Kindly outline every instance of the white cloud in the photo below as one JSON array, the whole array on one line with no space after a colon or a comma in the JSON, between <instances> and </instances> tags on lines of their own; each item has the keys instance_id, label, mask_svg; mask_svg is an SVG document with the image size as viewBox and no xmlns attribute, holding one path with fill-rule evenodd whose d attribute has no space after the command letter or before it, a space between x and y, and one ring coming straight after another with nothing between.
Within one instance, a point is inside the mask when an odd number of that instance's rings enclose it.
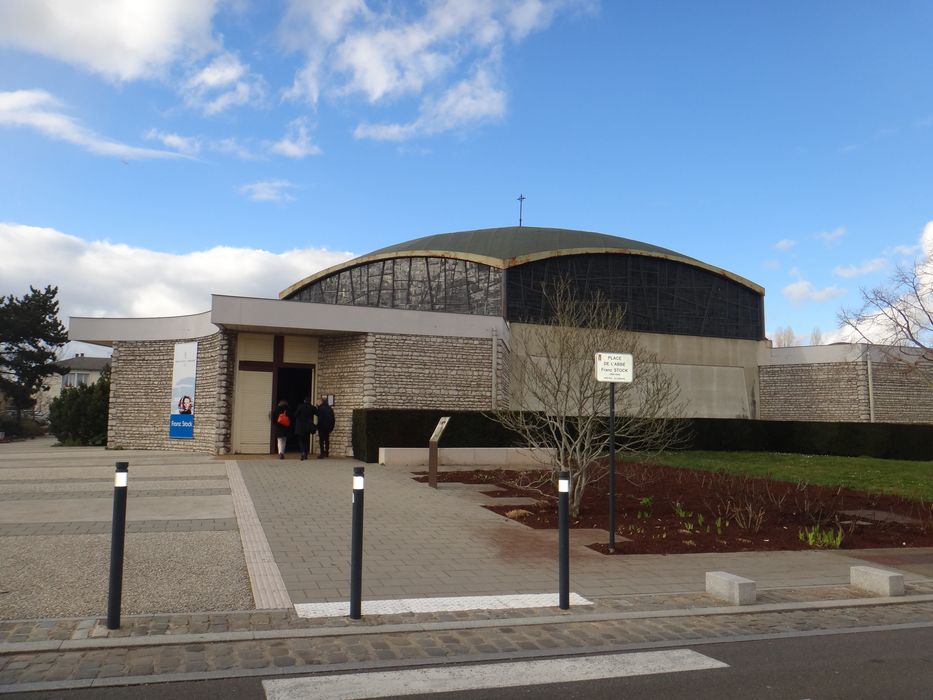
<instances>
[{"instance_id":1,"label":"white cloud","mask_svg":"<svg viewBox=\"0 0 933 700\"><path fill-rule=\"evenodd\" d=\"M169 148L180 153L193 156L198 154L203 146L199 138L193 137L186 137L178 134L162 132L156 129L150 129L146 134L146 139L159 141Z\"/></svg>"},{"instance_id":2,"label":"white cloud","mask_svg":"<svg viewBox=\"0 0 933 700\"><path fill-rule=\"evenodd\" d=\"M407 124L359 124L353 134L357 138L398 141L422 135L430 135L459 128L470 124L497 119L504 115L506 107L505 93L495 87L488 71L480 70L472 78L462 81L448 90L439 99L428 99L423 102L418 119Z\"/></svg>"},{"instance_id":3,"label":"white cloud","mask_svg":"<svg viewBox=\"0 0 933 700\"><path fill-rule=\"evenodd\" d=\"M105 316L121 317L178 315L202 312L210 308L210 293L274 298L291 282L354 257L351 253L317 248L298 249L277 253L256 249L221 246L185 254L171 254L102 241L89 242L53 229L0 222L0 280L4 281L0 293L20 295L28 291L29 284L41 288L48 284L58 286L61 316Z\"/></svg>"},{"instance_id":4,"label":"white cloud","mask_svg":"<svg viewBox=\"0 0 933 700\"><path fill-rule=\"evenodd\" d=\"M212 36L211 23L218 4L215 0L67 0L4 0L0 5L0 44L36 53L77 65L115 80L123 81L164 76L170 64L197 57L216 48L217 43Z\"/></svg>"},{"instance_id":5,"label":"white cloud","mask_svg":"<svg viewBox=\"0 0 933 700\"><path fill-rule=\"evenodd\" d=\"M833 246L839 243L839 241L845 234L845 229L842 227L838 227L830 231L824 232L820 232L814 235L816 238L822 240L828 246Z\"/></svg>"},{"instance_id":6,"label":"white cloud","mask_svg":"<svg viewBox=\"0 0 933 700\"><path fill-rule=\"evenodd\" d=\"M885 249L883 253L886 256L900 255L903 256L910 256L914 255L921 250L921 246L917 244L915 245L897 245Z\"/></svg>"},{"instance_id":7,"label":"white cloud","mask_svg":"<svg viewBox=\"0 0 933 700\"><path fill-rule=\"evenodd\" d=\"M220 153L235 156L244 160L258 160L261 156L256 153L248 146L243 144L234 137L224 139L214 140L207 143L210 150Z\"/></svg>"},{"instance_id":8,"label":"white cloud","mask_svg":"<svg viewBox=\"0 0 933 700\"><path fill-rule=\"evenodd\" d=\"M778 250L785 251L792 249L797 243L797 241L789 239L783 239L775 243L773 247Z\"/></svg>"},{"instance_id":9,"label":"white cloud","mask_svg":"<svg viewBox=\"0 0 933 700\"><path fill-rule=\"evenodd\" d=\"M103 137L84 127L74 118L61 112L62 105L52 94L42 90L20 90L10 92L0 92L0 126L21 127L29 128L39 132L50 138L79 146L92 153L124 159L170 158L181 157L181 153L136 147Z\"/></svg>"},{"instance_id":10,"label":"white cloud","mask_svg":"<svg viewBox=\"0 0 933 700\"><path fill-rule=\"evenodd\" d=\"M433 0L422 5L404 3L374 12L364 0L290 0L281 30L288 48L304 52L306 58L285 98L317 102L323 91L335 96L360 95L373 104L410 96L419 98L419 115L409 122L380 124L360 123L355 132L356 137L397 140L439 132L498 117L505 113L505 91L493 79L507 41L517 42L551 24L558 13L572 7L590 7L590 0Z\"/></svg>"},{"instance_id":11,"label":"white cloud","mask_svg":"<svg viewBox=\"0 0 933 700\"><path fill-rule=\"evenodd\" d=\"M821 302L838 298L846 294L847 290L834 285L820 289L815 289L811 282L801 279L786 286L782 291L783 295L794 304L799 305L811 301Z\"/></svg>"},{"instance_id":12,"label":"white cloud","mask_svg":"<svg viewBox=\"0 0 933 700\"><path fill-rule=\"evenodd\" d=\"M847 278L851 278L868 274L878 271L885 268L888 262L886 258L879 257L865 262L858 266L853 265L841 266L837 266L833 271L836 276Z\"/></svg>"},{"instance_id":13,"label":"white cloud","mask_svg":"<svg viewBox=\"0 0 933 700\"><path fill-rule=\"evenodd\" d=\"M188 105L201 111L207 115L214 115L231 107L261 103L265 96L265 83L262 77L250 72L249 67L245 65L232 53L226 52L217 56L207 65L189 77L182 87L182 92Z\"/></svg>"},{"instance_id":14,"label":"white cloud","mask_svg":"<svg viewBox=\"0 0 933 700\"><path fill-rule=\"evenodd\" d=\"M298 159L313 155L321 154L321 149L310 140L307 118L298 118L289 123L284 137L270 147L271 152L288 157Z\"/></svg>"},{"instance_id":15,"label":"white cloud","mask_svg":"<svg viewBox=\"0 0 933 700\"><path fill-rule=\"evenodd\" d=\"M294 197L288 191L298 186L286 180L270 180L268 181L260 181L244 185L239 188L239 192L254 201L285 202L294 200Z\"/></svg>"},{"instance_id":16,"label":"white cloud","mask_svg":"<svg viewBox=\"0 0 933 700\"><path fill-rule=\"evenodd\" d=\"M772 270L776 270L780 269L780 261L771 259L763 262L762 264L765 269Z\"/></svg>"},{"instance_id":17,"label":"white cloud","mask_svg":"<svg viewBox=\"0 0 933 700\"><path fill-rule=\"evenodd\" d=\"M931 263L933 263L933 221L929 221L925 226L922 232L920 240L920 245L927 260Z\"/></svg>"}]
</instances>

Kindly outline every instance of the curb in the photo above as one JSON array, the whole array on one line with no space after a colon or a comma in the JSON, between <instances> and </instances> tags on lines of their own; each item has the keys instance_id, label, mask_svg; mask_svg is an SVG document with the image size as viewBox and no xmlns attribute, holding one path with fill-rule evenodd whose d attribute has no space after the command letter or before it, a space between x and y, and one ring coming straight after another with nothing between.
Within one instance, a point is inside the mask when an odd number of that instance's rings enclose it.
<instances>
[{"instance_id":1,"label":"curb","mask_svg":"<svg viewBox=\"0 0 933 700\"><path fill-rule=\"evenodd\" d=\"M484 629L507 626L513 627L632 620L715 616L897 605L929 602L933 601L933 593L885 598L880 597L825 601L812 601L633 612L562 614L535 617L373 625L365 627L316 628L269 630L131 637L120 637L74 640L59 640L4 643L0 644L0 655L27 653L83 651L98 649L145 647L300 638L320 638L471 629Z\"/></svg>"}]
</instances>

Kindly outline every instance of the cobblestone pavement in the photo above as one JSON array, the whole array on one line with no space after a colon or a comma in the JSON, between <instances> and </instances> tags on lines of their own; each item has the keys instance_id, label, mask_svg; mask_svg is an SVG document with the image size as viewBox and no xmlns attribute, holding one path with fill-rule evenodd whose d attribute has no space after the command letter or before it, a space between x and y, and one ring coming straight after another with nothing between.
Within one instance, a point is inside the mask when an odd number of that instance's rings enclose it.
<instances>
[{"instance_id":1,"label":"cobblestone pavement","mask_svg":"<svg viewBox=\"0 0 933 700\"><path fill-rule=\"evenodd\" d=\"M101 619L0 622L0 693L241 676L321 672L443 662L447 663L619 650L752 637L850 631L877 627L933 625L933 584L911 586L905 599L865 599L845 586L763 592L759 606L723 607L704 594L637 596L596 600L597 604L561 612L555 608L423 615L366 616L360 621L338 618L316 621L297 618L291 610L131 617L120 630L108 631Z\"/></svg>"}]
</instances>

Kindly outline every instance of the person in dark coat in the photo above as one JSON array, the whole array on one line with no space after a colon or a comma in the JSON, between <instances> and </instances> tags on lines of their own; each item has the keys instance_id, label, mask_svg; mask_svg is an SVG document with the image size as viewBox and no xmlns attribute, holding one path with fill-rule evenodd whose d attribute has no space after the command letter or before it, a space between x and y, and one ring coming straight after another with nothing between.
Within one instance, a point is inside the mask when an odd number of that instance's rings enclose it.
<instances>
[{"instance_id":1,"label":"person in dark coat","mask_svg":"<svg viewBox=\"0 0 933 700\"><path fill-rule=\"evenodd\" d=\"M335 419L333 411L327 401L326 397L322 397L318 403L317 412L317 428L319 436L319 454L318 458L321 459L329 456L329 439L335 423Z\"/></svg>"},{"instance_id":2,"label":"person in dark coat","mask_svg":"<svg viewBox=\"0 0 933 700\"><path fill-rule=\"evenodd\" d=\"M291 417L286 400L280 400L272 412L271 417L272 424L277 441L279 459L285 459L286 443L291 424Z\"/></svg>"},{"instance_id":3,"label":"person in dark coat","mask_svg":"<svg viewBox=\"0 0 933 700\"><path fill-rule=\"evenodd\" d=\"M306 397L302 403L294 410L294 431L299 443L300 461L309 458L311 437L316 430L313 418L317 412L311 401L311 397Z\"/></svg>"}]
</instances>

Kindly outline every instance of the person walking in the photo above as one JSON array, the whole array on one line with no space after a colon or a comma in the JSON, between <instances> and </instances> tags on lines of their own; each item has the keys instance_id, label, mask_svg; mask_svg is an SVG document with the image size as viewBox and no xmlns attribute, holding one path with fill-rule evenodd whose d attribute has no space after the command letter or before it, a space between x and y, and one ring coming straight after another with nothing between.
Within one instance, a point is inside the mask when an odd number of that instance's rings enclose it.
<instances>
[{"instance_id":1,"label":"person walking","mask_svg":"<svg viewBox=\"0 0 933 700\"><path fill-rule=\"evenodd\" d=\"M311 401L311 397L305 397L304 401L294 410L294 430L299 444L300 460L306 460L310 454L311 440L316 428L313 419L317 412Z\"/></svg>"},{"instance_id":2,"label":"person walking","mask_svg":"<svg viewBox=\"0 0 933 700\"><path fill-rule=\"evenodd\" d=\"M277 447L280 460L285 458L286 443L291 425L291 416L289 415L288 404L287 400L280 400L271 414L271 419L277 442Z\"/></svg>"},{"instance_id":3,"label":"person walking","mask_svg":"<svg viewBox=\"0 0 933 700\"><path fill-rule=\"evenodd\" d=\"M329 450L330 444L329 439L335 423L335 417L332 409L328 403L326 396L320 399L317 409L317 428L319 436L319 454L318 458L321 459L329 456Z\"/></svg>"}]
</instances>

